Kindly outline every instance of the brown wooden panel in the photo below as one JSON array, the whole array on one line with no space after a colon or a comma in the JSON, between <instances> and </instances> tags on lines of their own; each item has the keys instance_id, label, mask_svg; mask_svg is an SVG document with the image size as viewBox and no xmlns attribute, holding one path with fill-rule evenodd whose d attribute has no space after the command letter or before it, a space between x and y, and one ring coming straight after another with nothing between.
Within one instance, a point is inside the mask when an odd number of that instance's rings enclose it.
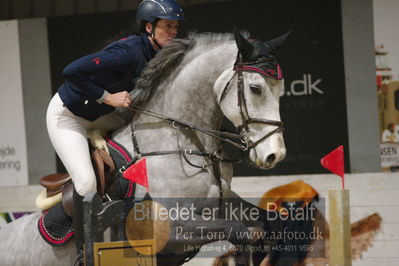
<instances>
[{"instance_id":1,"label":"brown wooden panel","mask_svg":"<svg viewBox=\"0 0 399 266\"><path fill-rule=\"evenodd\" d=\"M142 255L135 250L131 245L132 243L121 241L113 242L94 243L93 247L95 256L94 259L94 265L96 266L115 265L113 266L136 265L146 265L151 266L156 265L155 255L149 256ZM140 240L133 244L134 247L143 248L150 250L155 250L154 241L152 240Z\"/></svg>"}]
</instances>

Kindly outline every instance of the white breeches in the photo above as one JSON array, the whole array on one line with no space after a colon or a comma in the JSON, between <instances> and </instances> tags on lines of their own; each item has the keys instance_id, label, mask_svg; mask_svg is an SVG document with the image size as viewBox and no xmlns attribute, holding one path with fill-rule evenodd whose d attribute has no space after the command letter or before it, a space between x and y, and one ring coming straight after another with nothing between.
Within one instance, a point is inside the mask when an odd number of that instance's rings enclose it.
<instances>
[{"instance_id":1,"label":"white breeches","mask_svg":"<svg viewBox=\"0 0 399 266\"><path fill-rule=\"evenodd\" d=\"M48 107L46 118L48 134L55 150L65 167L72 180L79 195L84 196L88 193L96 191L96 180L95 175L91 161L87 137L87 130L96 129L103 129L111 131L119 128L126 122L114 112L100 117L96 120L92 122L72 114L64 105L57 92L52 99Z\"/></svg>"}]
</instances>

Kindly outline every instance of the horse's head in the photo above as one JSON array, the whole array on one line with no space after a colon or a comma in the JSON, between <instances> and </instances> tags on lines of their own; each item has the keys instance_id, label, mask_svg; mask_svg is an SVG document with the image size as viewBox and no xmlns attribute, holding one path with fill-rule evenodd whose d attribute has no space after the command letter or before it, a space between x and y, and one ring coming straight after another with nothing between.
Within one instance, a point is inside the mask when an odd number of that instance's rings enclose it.
<instances>
[{"instance_id":1,"label":"horse's head","mask_svg":"<svg viewBox=\"0 0 399 266\"><path fill-rule=\"evenodd\" d=\"M286 151L282 133L282 124L279 111L279 99L283 92L284 88L284 83L280 67L276 60L276 51L286 38L288 34L264 43L259 41L249 42L237 32L235 34L238 51L237 59L233 69L229 68L220 75L215 84L214 89L217 95L221 110L228 119L237 127L241 130L242 140L250 151L250 158L259 168L266 169L272 168L285 157Z\"/></svg>"}]
</instances>

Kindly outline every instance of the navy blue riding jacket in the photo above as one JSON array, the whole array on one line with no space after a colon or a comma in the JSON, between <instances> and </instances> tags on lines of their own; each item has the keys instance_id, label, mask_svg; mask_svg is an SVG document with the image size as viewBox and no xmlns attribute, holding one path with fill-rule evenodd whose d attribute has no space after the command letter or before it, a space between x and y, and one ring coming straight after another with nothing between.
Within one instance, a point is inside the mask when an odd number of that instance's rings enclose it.
<instances>
[{"instance_id":1,"label":"navy blue riding jacket","mask_svg":"<svg viewBox=\"0 0 399 266\"><path fill-rule=\"evenodd\" d=\"M83 57L71 63L64 69L63 74L65 81L59 88L58 93L64 104L72 113L88 120L93 121L99 117L113 111L114 107L102 103L102 100L105 95L106 91L112 94L123 91L129 92L133 89L135 80L137 79L148 62L154 57L156 52L147 36L143 35L133 35L112 43L106 47L101 51Z\"/></svg>"}]
</instances>

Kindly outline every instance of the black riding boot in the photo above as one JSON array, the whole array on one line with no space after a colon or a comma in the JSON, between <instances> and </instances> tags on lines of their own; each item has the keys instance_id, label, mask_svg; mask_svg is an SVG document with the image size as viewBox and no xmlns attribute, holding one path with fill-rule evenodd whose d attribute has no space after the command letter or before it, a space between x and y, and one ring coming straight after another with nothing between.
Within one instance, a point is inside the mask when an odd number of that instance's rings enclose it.
<instances>
[{"instance_id":1,"label":"black riding boot","mask_svg":"<svg viewBox=\"0 0 399 266\"><path fill-rule=\"evenodd\" d=\"M73 196L73 209L72 207L73 221L74 235L75 243L77 251L77 256L75 260L74 265L83 265L84 260L83 255L83 246L84 242L83 227L83 197L78 194L74 187Z\"/></svg>"}]
</instances>

